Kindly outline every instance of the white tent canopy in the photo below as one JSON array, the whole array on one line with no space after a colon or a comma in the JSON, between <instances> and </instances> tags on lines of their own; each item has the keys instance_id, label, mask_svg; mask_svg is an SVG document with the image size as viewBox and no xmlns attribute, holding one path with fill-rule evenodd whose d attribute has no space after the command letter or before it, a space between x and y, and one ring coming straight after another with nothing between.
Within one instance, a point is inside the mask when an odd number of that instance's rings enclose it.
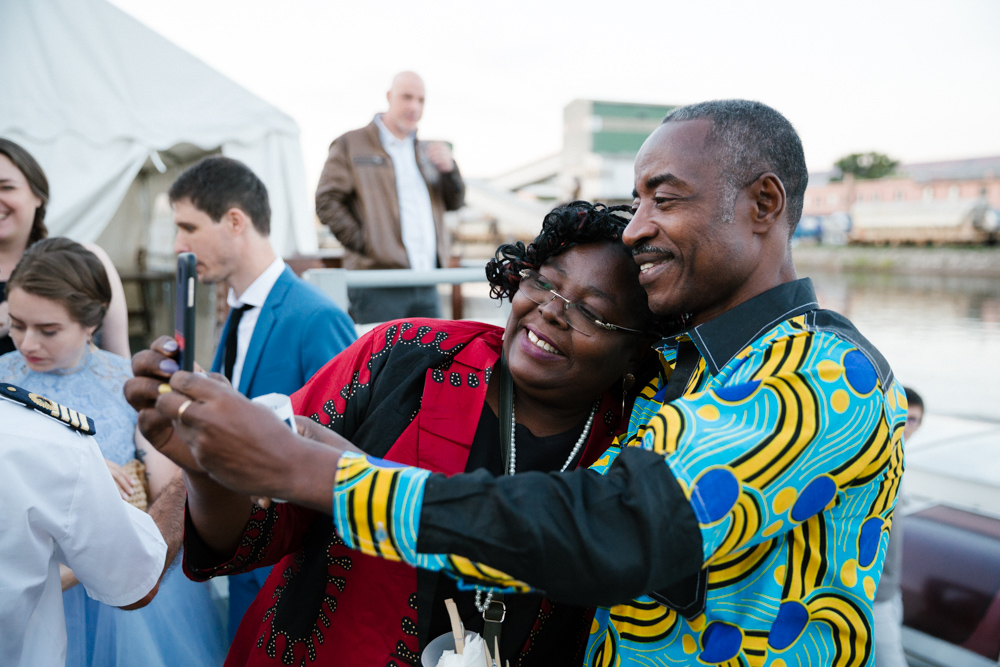
<instances>
[{"instance_id":1,"label":"white tent canopy","mask_svg":"<svg viewBox=\"0 0 1000 667\"><path fill-rule=\"evenodd\" d=\"M134 267L139 249L168 254L172 249L148 245L164 241L148 231L156 215L153 198L166 187L179 170L206 153L220 153L245 162L267 185L272 210L271 242L281 256L316 253L317 243L305 181L298 126L289 116L255 96L104 0L1 0L0 5L0 129L0 135L24 146L41 164L50 180L51 198L46 219L51 234L68 236L81 241L111 241L109 251L119 265Z\"/></svg>"}]
</instances>

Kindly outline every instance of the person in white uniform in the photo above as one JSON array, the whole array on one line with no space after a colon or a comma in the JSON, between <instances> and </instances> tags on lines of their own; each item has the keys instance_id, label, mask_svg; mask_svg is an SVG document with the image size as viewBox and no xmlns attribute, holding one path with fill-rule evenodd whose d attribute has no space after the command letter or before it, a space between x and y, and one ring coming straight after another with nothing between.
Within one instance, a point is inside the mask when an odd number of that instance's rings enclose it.
<instances>
[{"instance_id":1,"label":"person in white uniform","mask_svg":"<svg viewBox=\"0 0 1000 667\"><path fill-rule=\"evenodd\" d=\"M0 659L4 667L57 665L65 663L66 639L59 563L69 566L91 597L107 604L128 609L140 608L153 599L167 560L167 546L156 521L156 513L146 514L123 501L93 436L94 422L85 416L5 382L0 390L0 417L0 507ZM172 482L172 494L183 494L183 486Z\"/></svg>"}]
</instances>

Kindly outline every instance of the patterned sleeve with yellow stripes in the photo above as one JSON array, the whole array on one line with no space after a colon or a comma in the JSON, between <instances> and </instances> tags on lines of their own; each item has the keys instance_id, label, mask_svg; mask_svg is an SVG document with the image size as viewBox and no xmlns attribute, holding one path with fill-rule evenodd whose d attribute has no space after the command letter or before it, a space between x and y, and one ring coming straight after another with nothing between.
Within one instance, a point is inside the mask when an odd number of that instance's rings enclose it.
<instances>
[{"instance_id":1,"label":"patterned sleeve with yellow stripes","mask_svg":"<svg viewBox=\"0 0 1000 667\"><path fill-rule=\"evenodd\" d=\"M395 561L402 561L419 568L444 572L459 580L459 588L486 587L502 592L529 592L530 587L498 570L456 555L418 553L416 549L425 484L431 472L423 469L406 466L369 456L348 452L340 456L333 494L333 518L335 529L346 545L365 554Z\"/></svg>"}]
</instances>

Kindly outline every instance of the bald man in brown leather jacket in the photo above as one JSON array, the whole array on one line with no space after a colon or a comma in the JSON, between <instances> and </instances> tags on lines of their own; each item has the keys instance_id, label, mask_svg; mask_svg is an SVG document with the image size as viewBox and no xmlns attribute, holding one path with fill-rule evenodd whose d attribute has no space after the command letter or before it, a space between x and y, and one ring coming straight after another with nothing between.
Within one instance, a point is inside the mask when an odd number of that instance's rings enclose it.
<instances>
[{"instance_id":1,"label":"bald man in brown leather jacket","mask_svg":"<svg viewBox=\"0 0 1000 667\"><path fill-rule=\"evenodd\" d=\"M424 86L420 77L409 71L395 76L387 96L389 111L379 115L366 127L348 132L333 141L316 193L316 213L345 247L345 269L429 269L448 266L449 238L443 222L443 212L460 208L464 199L464 184L448 145L438 142L424 144L416 140L416 129L423 112ZM404 317L440 317L437 293L434 287L350 289L351 313L357 323L384 321Z\"/></svg>"}]
</instances>

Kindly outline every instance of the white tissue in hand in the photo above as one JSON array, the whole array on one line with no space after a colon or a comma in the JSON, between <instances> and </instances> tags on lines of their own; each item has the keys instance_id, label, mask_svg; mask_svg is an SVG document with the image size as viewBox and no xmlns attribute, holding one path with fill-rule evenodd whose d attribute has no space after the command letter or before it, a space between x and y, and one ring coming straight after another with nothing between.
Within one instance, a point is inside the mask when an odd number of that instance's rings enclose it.
<instances>
[{"instance_id":1,"label":"white tissue in hand","mask_svg":"<svg viewBox=\"0 0 1000 667\"><path fill-rule=\"evenodd\" d=\"M480 667L485 664L485 646L483 638L477 633L471 632L467 632L465 638L465 643L463 655L458 655L452 650L445 650L436 667Z\"/></svg>"}]
</instances>

